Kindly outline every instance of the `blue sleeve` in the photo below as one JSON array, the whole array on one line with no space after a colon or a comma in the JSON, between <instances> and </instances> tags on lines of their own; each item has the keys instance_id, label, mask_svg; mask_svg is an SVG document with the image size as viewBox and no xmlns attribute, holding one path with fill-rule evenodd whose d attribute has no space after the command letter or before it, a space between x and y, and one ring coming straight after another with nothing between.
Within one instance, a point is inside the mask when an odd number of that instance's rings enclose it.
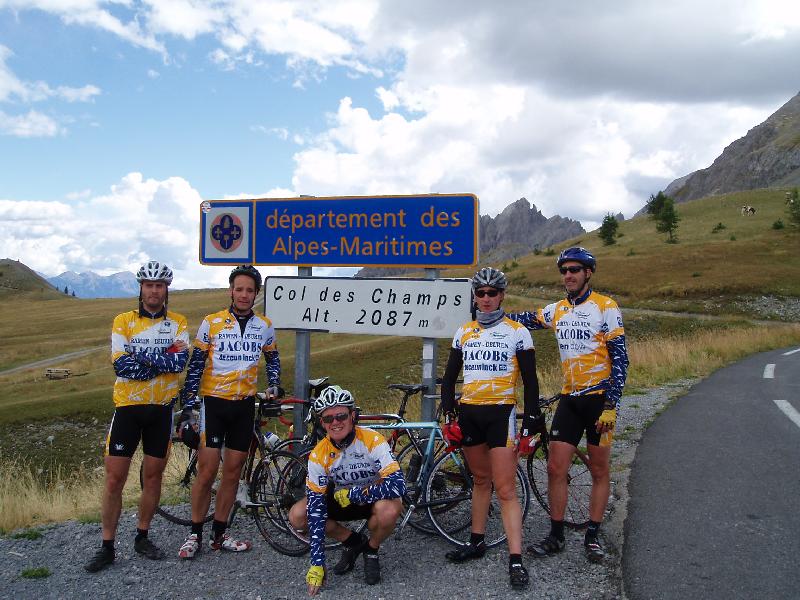
<instances>
[{"instance_id":1,"label":"blue sleeve","mask_svg":"<svg viewBox=\"0 0 800 600\"><path fill-rule=\"evenodd\" d=\"M183 396L191 400L186 404L193 404L192 400L196 398L199 388L200 381L205 368L208 352L195 347L189 360L187 374L183 389Z\"/></svg>"},{"instance_id":2,"label":"blue sleeve","mask_svg":"<svg viewBox=\"0 0 800 600\"><path fill-rule=\"evenodd\" d=\"M279 353L276 349L271 351L265 351L266 369L266 373L269 386L276 386L280 385L281 367Z\"/></svg>"},{"instance_id":3,"label":"blue sleeve","mask_svg":"<svg viewBox=\"0 0 800 600\"><path fill-rule=\"evenodd\" d=\"M528 329L537 330L544 329L547 327L537 319L537 311L523 311L525 312L513 313L507 313L506 316L512 320L520 323Z\"/></svg>"},{"instance_id":4,"label":"blue sleeve","mask_svg":"<svg viewBox=\"0 0 800 600\"><path fill-rule=\"evenodd\" d=\"M152 379L159 375L159 372L153 367L139 361L134 354L128 354L126 353L118 357L113 363L114 370L117 376L129 379L143 381Z\"/></svg>"},{"instance_id":5,"label":"blue sleeve","mask_svg":"<svg viewBox=\"0 0 800 600\"><path fill-rule=\"evenodd\" d=\"M325 527L327 519L327 501L325 495L307 488L307 517L310 545L310 561L312 566L325 566Z\"/></svg>"},{"instance_id":6,"label":"blue sleeve","mask_svg":"<svg viewBox=\"0 0 800 600\"><path fill-rule=\"evenodd\" d=\"M366 504L373 503L379 500L400 498L406 493L406 484L402 472L399 470L390 474L379 482L363 488L354 487L349 490L348 497L353 504Z\"/></svg>"},{"instance_id":7,"label":"blue sleeve","mask_svg":"<svg viewBox=\"0 0 800 600\"><path fill-rule=\"evenodd\" d=\"M156 370L158 374L169 373L179 373L184 370L189 355L188 350L175 353L168 353L153 349L148 349L143 352L136 353L134 357L136 361L144 365L151 367Z\"/></svg>"},{"instance_id":8,"label":"blue sleeve","mask_svg":"<svg viewBox=\"0 0 800 600\"><path fill-rule=\"evenodd\" d=\"M627 370L629 363L624 334L607 341L607 346L611 362L611 373L609 379L609 386L607 394L607 400L614 402L615 408L619 408L620 401L627 374Z\"/></svg>"}]
</instances>

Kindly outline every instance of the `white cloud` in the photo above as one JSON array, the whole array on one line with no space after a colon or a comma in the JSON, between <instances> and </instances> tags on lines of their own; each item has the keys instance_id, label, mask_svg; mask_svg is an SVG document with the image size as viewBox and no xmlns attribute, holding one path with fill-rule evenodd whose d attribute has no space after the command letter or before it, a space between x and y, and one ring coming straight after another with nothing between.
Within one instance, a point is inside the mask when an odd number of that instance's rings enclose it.
<instances>
[{"instance_id":1,"label":"white cloud","mask_svg":"<svg viewBox=\"0 0 800 600\"><path fill-rule=\"evenodd\" d=\"M78 272L86 271L107 274L124 270L135 272L142 263L151 258L162 260L176 271L175 287L218 287L226 282L225 269L201 266L197 262L200 194L186 181L175 176L164 180L146 179L139 173L130 173L103 195L63 202L0 200L0 255L17 257L30 267L51 277L69 269Z\"/></svg>"},{"instance_id":2,"label":"white cloud","mask_svg":"<svg viewBox=\"0 0 800 600\"><path fill-rule=\"evenodd\" d=\"M288 129L283 127L272 127L272 128L261 125L254 125L250 127L251 131L268 135L276 137L284 141L289 140L290 133Z\"/></svg>"},{"instance_id":3,"label":"white cloud","mask_svg":"<svg viewBox=\"0 0 800 600\"><path fill-rule=\"evenodd\" d=\"M0 101L17 100L26 103L40 101L52 98L60 99L70 102L85 102L90 101L102 91L94 85L88 85L78 88L66 86L58 86L54 88L42 81L28 82L19 79L6 63L13 54L11 50L5 46L0 45Z\"/></svg>"},{"instance_id":4,"label":"white cloud","mask_svg":"<svg viewBox=\"0 0 800 600\"><path fill-rule=\"evenodd\" d=\"M0 110L0 134L8 135L25 138L36 137L52 137L64 133L64 129L52 118L39 112L31 110L28 113L19 115L10 115Z\"/></svg>"}]
</instances>

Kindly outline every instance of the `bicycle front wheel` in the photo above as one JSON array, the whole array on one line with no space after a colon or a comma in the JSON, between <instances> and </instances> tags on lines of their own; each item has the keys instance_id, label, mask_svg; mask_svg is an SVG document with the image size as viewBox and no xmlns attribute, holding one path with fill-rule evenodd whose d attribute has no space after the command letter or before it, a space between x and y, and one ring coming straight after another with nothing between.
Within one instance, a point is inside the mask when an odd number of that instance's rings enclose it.
<instances>
[{"instance_id":1,"label":"bicycle front wheel","mask_svg":"<svg viewBox=\"0 0 800 600\"><path fill-rule=\"evenodd\" d=\"M167 463L163 474L160 501L156 511L160 515L172 523L187 526L192 525L191 502L191 489L197 475L197 451L190 448L181 443L172 443L168 453ZM213 487L211 502L208 513L204 518L204 523L213 520L215 487ZM143 487L144 475L144 462L140 468L140 486Z\"/></svg>"},{"instance_id":2,"label":"bicycle front wheel","mask_svg":"<svg viewBox=\"0 0 800 600\"><path fill-rule=\"evenodd\" d=\"M589 506L592 484L591 474L588 464L588 456L585 449L578 448L572 459L567 475L568 487L567 505L564 516L564 524L570 528L579 529L587 527L589 519ZM548 494L548 487L547 464L549 456L548 443L538 443L534 451L528 456L526 468L533 493L540 505L550 514Z\"/></svg>"},{"instance_id":3,"label":"bicycle front wheel","mask_svg":"<svg viewBox=\"0 0 800 600\"><path fill-rule=\"evenodd\" d=\"M289 452L274 451L267 454L254 469L250 493L254 505L251 510L258 529L268 544L280 553L290 556L300 556L309 550L308 541L294 531L288 518L289 509L297 502L305 498L307 469L305 462Z\"/></svg>"},{"instance_id":4,"label":"bicycle front wheel","mask_svg":"<svg viewBox=\"0 0 800 600\"><path fill-rule=\"evenodd\" d=\"M472 488L472 479L461 450L439 457L427 482L425 498L431 520L439 533L452 543L461 546L469 544L471 529ZM490 501L485 533L485 542L488 548L496 546L507 540L502 520L499 500L493 492ZM517 465L515 476L517 497L522 511L523 522L530 506L530 493L522 467Z\"/></svg>"}]
</instances>

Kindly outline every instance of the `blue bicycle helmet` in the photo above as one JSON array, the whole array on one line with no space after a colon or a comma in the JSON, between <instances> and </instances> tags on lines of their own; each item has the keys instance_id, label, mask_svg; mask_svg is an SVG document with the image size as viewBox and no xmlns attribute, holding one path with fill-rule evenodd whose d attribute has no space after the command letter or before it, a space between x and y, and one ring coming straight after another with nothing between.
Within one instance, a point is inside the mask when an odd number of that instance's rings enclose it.
<instances>
[{"instance_id":1,"label":"blue bicycle helmet","mask_svg":"<svg viewBox=\"0 0 800 600\"><path fill-rule=\"evenodd\" d=\"M565 262L572 261L579 262L594 272L596 269L596 260L593 254L584 248L582 247L570 247L561 252L557 260L557 266L560 268Z\"/></svg>"}]
</instances>

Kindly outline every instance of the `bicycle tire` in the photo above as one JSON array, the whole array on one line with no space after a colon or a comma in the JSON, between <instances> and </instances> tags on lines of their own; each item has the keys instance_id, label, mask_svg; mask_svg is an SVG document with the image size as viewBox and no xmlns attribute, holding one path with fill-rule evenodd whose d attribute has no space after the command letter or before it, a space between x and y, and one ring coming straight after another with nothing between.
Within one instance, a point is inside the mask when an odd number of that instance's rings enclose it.
<instances>
[{"instance_id":1,"label":"bicycle tire","mask_svg":"<svg viewBox=\"0 0 800 600\"><path fill-rule=\"evenodd\" d=\"M279 451L272 451L265 456L254 469L251 484L250 495L253 502L258 504L250 509L259 531L269 545L282 554L290 556L300 556L308 552L309 548L307 541L301 539L291 531L291 526L288 520L288 511L295 502L305 496L305 479L306 467L302 460L289 452Z\"/></svg>"},{"instance_id":2,"label":"bicycle tire","mask_svg":"<svg viewBox=\"0 0 800 600\"><path fill-rule=\"evenodd\" d=\"M581 529L587 526L589 521L589 505L592 483L591 473L588 464L585 459L585 451L574 453L567 476L568 486L568 496L564 519L565 526L575 529ZM539 441L536 445L534 451L528 456L526 467L528 478L532 491L538 502L546 512L550 514L548 495L548 488L547 465L549 454L548 443Z\"/></svg>"},{"instance_id":3,"label":"bicycle tire","mask_svg":"<svg viewBox=\"0 0 800 600\"><path fill-rule=\"evenodd\" d=\"M444 509L439 509L435 506L428 506L428 512L432 522L439 533L450 542L458 546L464 546L469 543L471 530L472 479L462 452L458 450L442 456L436 462L426 483L425 502L444 501L449 497L453 500L443 505ZM490 503L485 534L486 547L496 547L507 539L503 526L499 503L493 493ZM523 522L530 506L530 492L525 474L521 466L517 465L515 478L518 498L522 512Z\"/></svg>"},{"instance_id":4,"label":"bicycle tire","mask_svg":"<svg viewBox=\"0 0 800 600\"><path fill-rule=\"evenodd\" d=\"M178 525L191 526L192 522L191 513L191 489L197 473L197 451L190 448L179 442L172 444L168 452L167 463L163 472L160 501L155 512L167 520ZM212 486L212 496L208 514L204 518L203 522L209 522L213 519L214 511L214 497L216 489ZM141 463L139 477L140 487L143 487L143 476L144 462Z\"/></svg>"}]
</instances>

